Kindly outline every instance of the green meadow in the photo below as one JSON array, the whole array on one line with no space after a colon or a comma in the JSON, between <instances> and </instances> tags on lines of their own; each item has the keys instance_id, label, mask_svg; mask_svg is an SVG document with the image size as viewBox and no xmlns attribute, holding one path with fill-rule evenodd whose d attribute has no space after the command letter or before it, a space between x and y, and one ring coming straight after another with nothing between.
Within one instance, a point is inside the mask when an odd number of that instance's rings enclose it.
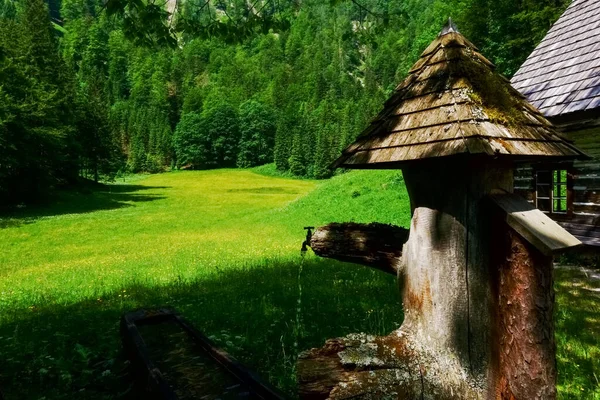
<instances>
[{"instance_id":1,"label":"green meadow","mask_svg":"<svg viewBox=\"0 0 600 400\"><path fill-rule=\"evenodd\" d=\"M402 323L400 297L393 277L367 268L318 258L309 252L303 260L299 251L305 235L303 227L344 221L393 223L407 227L410 220L409 200L400 173L392 171L359 171L318 182L275 176L272 166L249 170L223 170L173 173L132 177L114 184L94 186L81 193L61 193L49 207L23 207L0 218L0 387L8 399L132 399L127 365L121 352L118 325L121 313L141 307L172 306L232 354L291 396L295 391L295 364L298 351L322 345L326 339L360 331L383 335ZM557 309L556 313L560 399L600 399L600 282L587 279L582 269L557 270Z\"/></svg>"}]
</instances>

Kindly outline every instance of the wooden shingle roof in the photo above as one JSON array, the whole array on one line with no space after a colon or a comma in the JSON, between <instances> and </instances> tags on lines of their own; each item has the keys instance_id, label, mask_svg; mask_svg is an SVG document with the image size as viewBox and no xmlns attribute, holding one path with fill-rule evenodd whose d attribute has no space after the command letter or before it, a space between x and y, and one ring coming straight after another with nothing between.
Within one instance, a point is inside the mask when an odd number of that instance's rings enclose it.
<instances>
[{"instance_id":1,"label":"wooden shingle roof","mask_svg":"<svg viewBox=\"0 0 600 400\"><path fill-rule=\"evenodd\" d=\"M423 53L406 78L386 102L383 109L370 125L332 166L336 167L357 168L396 168L407 162L459 155L481 155L495 157L508 157L514 160L529 160L533 158L548 157L555 159L573 159L586 156L563 139L550 123L513 88L508 80L494 71L494 65L478 52L475 46L456 30L450 22Z\"/></svg>"},{"instance_id":2,"label":"wooden shingle roof","mask_svg":"<svg viewBox=\"0 0 600 400\"><path fill-rule=\"evenodd\" d=\"M574 112L600 109L600 0L575 0L550 30L547 35L521 67L512 80L513 86L520 91L547 117L560 116Z\"/></svg>"}]
</instances>

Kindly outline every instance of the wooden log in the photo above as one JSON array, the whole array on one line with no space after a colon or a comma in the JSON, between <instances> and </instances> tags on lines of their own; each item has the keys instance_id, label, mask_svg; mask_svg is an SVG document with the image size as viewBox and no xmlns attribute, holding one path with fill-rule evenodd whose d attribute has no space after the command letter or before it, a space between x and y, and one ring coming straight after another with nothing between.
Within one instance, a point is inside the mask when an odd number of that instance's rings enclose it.
<instances>
[{"instance_id":1,"label":"wooden log","mask_svg":"<svg viewBox=\"0 0 600 400\"><path fill-rule=\"evenodd\" d=\"M551 400L556 398L555 344L552 315L553 310L552 253L569 245L553 241L565 234L524 200L507 193L512 187L512 173L501 165L447 164L427 170L403 170L413 213L409 238L404 245L397 271L404 315L403 325L389 335L380 337L358 334L327 341L324 347L307 351L300 355L298 363L300 394L301 399L363 399L416 399L439 400L450 399ZM361 260L369 252L361 247ZM342 243L336 251L342 254Z\"/></svg>"},{"instance_id":2,"label":"wooden log","mask_svg":"<svg viewBox=\"0 0 600 400\"><path fill-rule=\"evenodd\" d=\"M527 189L514 187L514 192L528 201L533 202L535 198L535 194L533 189Z\"/></svg>"},{"instance_id":3,"label":"wooden log","mask_svg":"<svg viewBox=\"0 0 600 400\"><path fill-rule=\"evenodd\" d=\"M560 223L566 222L574 224L579 224L595 226L600 227L600 215L580 214L576 213L571 217L565 214L552 214L552 219Z\"/></svg>"},{"instance_id":4,"label":"wooden log","mask_svg":"<svg viewBox=\"0 0 600 400\"><path fill-rule=\"evenodd\" d=\"M556 399L556 376L554 327L553 316L554 300L553 277L553 261L551 256L545 255L515 231L499 221L494 232L494 245L492 258L497 264L494 269L499 275L495 286L497 306L496 330L497 344L495 355L498 373L496 381L496 392L500 394L498 398L503 400L520 399Z\"/></svg>"},{"instance_id":5,"label":"wooden log","mask_svg":"<svg viewBox=\"0 0 600 400\"><path fill-rule=\"evenodd\" d=\"M397 226L375 223L368 224L346 223L332 223L316 230L313 235L310 244L313 251L319 256L368 266L396 275L398 266L402 253L402 246L408 239L409 233L407 229Z\"/></svg>"},{"instance_id":6,"label":"wooden log","mask_svg":"<svg viewBox=\"0 0 600 400\"><path fill-rule=\"evenodd\" d=\"M402 257L397 269L405 320L399 329L384 337L363 337L357 340L352 336L340 339L335 346L328 344L329 349L308 351L300 358L298 368L302 399L363 399L393 398L446 399L491 399L497 370L492 367L492 351L493 299L489 253L491 227L488 203L483 199L495 189L511 190L513 185L511 168L484 168L480 165L458 162L433 164L427 169L404 169L403 173L411 201L412 217L409 239L403 246ZM321 360L323 370L315 374L311 372Z\"/></svg>"}]
</instances>

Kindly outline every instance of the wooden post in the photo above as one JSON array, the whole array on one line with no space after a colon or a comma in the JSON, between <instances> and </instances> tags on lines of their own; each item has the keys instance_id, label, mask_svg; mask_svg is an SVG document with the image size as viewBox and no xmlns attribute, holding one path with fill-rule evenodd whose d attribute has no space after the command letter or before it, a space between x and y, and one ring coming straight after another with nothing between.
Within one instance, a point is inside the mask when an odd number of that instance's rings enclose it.
<instances>
[{"instance_id":1,"label":"wooden post","mask_svg":"<svg viewBox=\"0 0 600 400\"><path fill-rule=\"evenodd\" d=\"M533 193L533 203L536 208L539 208L538 203L538 183L537 170L534 166L532 169L533 179L533 186L534 190Z\"/></svg>"},{"instance_id":2,"label":"wooden post","mask_svg":"<svg viewBox=\"0 0 600 400\"><path fill-rule=\"evenodd\" d=\"M485 216L489 211L483 199L495 189L512 190L512 169L504 166L500 168L471 163L444 163L434 164L428 169L404 169L404 177L411 200L412 218L409 240L404 244L402 259L397 268L400 289L403 297L404 321L400 329L385 337L353 336L330 342L322 349L315 349L302 355L299 361L299 373L302 398L311 399L381 398L377 394L403 393L396 398L455 399L484 399L492 386L495 373L491 367L492 361L492 313L494 303L489 255L490 221Z\"/></svg>"},{"instance_id":3,"label":"wooden post","mask_svg":"<svg viewBox=\"0 0 600 400\"><path fill-rule=\"evenodd\" d=\"M522 399L556 399L556 373L553 310L554 306L553 267L552 257L544 254L525 240L505 223L497 220L493 234L495 244L493 251L494 269L498 275L496 289L497 313L495 319L494 368L497 372L495 379L496 392L501 400Z\"/></svg>"},{"instance_id":4,"label":"wooden post","mask_svg":"<svg viewBox=\"0 0 600 400\"><path fill-rule=\"evenodd\" d=\"M553 318L552 254L581 243L524 199L512 194L512 167L499 164L445 163L443 168L404 170L404 177L410 196L413 216L409 235L396 266L403 301L404 319L402 326L387 336L380 337L358 334L328 341L324 347L306 352L300 356L298 367L301 399L464 399L551 400L556 397L556 378ZM341 260L339 242L329 254ZM385 254L399 254L388 242ZM360 247L359 260L370 251ZM356 246L350 246L352 255L356 258ZM321 246L327 241L322 238L318 241ZM336 225L338 231L345 225Z\"/></svg>"}]
</instances>

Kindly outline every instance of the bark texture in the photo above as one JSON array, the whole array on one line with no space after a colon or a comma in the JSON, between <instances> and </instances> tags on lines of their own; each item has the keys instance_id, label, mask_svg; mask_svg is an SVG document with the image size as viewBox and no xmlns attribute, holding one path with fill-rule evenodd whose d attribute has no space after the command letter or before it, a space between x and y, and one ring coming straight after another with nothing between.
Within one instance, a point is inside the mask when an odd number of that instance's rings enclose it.
<instances>
[{"instance_id":1,"label":"bark texture","mask_svg":"<svg viewBox=\"0 0 600 400\"><path fill-rule=\"evenodd\" d=\"M301 399L555 399L554 344L552 318L552 259L539 252L512 230L501 217L495 218L493 212L499 212L485 196L497 189L512 191L512 171L511 167L445 163L430 169L407 169L403 171L410 197L413 215L408 240L404 243L401 257L369 257L365 241L348 240L345 235L328 251L318 250L317 254L345 260L397 260L398 282L403 299L404 321L399 329L384 338L358 334L328 341L325 347L302 353L298 366ZM324 229L314 242L321 244L340 235L341 226ZM385 243L385 254L397 254L402 242L394 238L394 243ZM343 258L344 245L350 249L351 257Z\"/></svg>"},{"instance_id":2,"label":"bark texture","mask_svg":"<svg viewBox=\"0 0 600 400\"><path fill-rule=\"evenodd\" d=\"M499 368L498 391L502 400L519 399L556 399L556 374L554 328L553 313L554 299L552 258L544 255L509 228L508 234L497 238L498 246L495 250L503 253L498 258L499 289L497 326L499 343Z\"/></svg>"},{"instance_id":3,"label":"bark texture","mask_svg":"<svg viewBox=\"0 0 600 400\"><path fill-rule=\"evenodd\" d=\"M408 240L408 230L397 226L376 223L368 224L346 223L333 223L316 229L313 235L310 244L313 251L320 256L368 266L393 274L397 274L397 268L402 252L402 244Z\"/></svg>"}]
</instances>

